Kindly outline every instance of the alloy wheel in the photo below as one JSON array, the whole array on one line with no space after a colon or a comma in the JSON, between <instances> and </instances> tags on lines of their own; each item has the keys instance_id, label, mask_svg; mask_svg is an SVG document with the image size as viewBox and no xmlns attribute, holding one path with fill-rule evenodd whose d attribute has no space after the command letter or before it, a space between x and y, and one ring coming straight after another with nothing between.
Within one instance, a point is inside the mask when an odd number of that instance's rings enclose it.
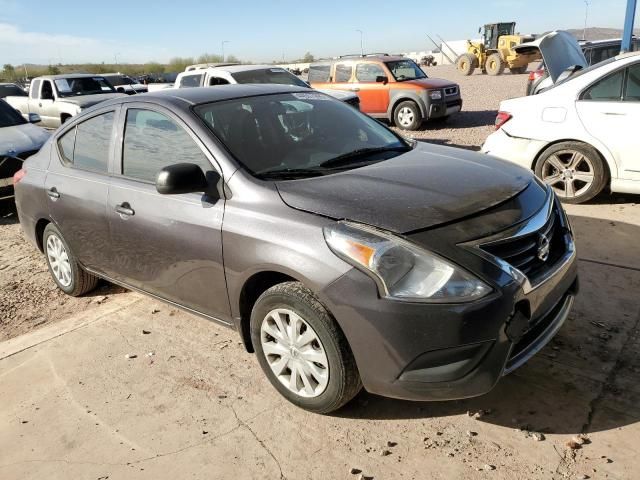
<instances>
[{"instance_id":1,"label":"alloy wheel","mask_svg":"<svg viewBox=\"0 0 640 480\"><path fill-rule=\"evenodd\" d=\"M580 196L590 189L595 179L594 167L590 159L583 154L574 150L563 150L553 154L546 159L542 167L542 179L546 184L550 185L559 196L566 198L572 198Z\"/></svg>"},{"instance_id":2,"label":"alloy wheel","mask_svg":"<svg viewBox=\"0 0 640 480\"><path fill-rule=\"evenodd\" d=\"M262 321L260 334L262 350L272 371L278 380L290 391L302 397L311 398L321 395L326 389L329 379L329 364L325 350L317 334L307 322L292 310L279 308L270 311Z\"/></svg>"},{"instance_id":3,"label":"alloy wheel","mask_svg":"<svg viewBox=\"0 0 640 480\"><path fill-rule=\"evenodd\" d=\"M70 265L68 254L62 242L58 236L54 235L50 235L47 239L46 246L46 252L49 264L56 279L62 286L66 287L70 286L72 280L71 263Z\"/></svg>"},{"instance_id":4,"label":"alloy wheel","mask_svg":"<svg viewBox=\"0 0 640 480\"><path fill-rule=\"evenodd\" d=\"M404 107L399 110L398 115L398 120L400 124L404 127L409 127L413 122L415 118L414 112L408 107Z\"/></svg>"}]
</instances>

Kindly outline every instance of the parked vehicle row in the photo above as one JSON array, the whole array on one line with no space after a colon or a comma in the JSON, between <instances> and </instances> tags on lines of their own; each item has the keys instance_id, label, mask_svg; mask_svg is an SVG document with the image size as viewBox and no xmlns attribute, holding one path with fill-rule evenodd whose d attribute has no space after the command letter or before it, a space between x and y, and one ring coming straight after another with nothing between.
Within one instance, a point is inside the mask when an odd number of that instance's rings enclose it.
<instances>
[{"instance_id":1,"label":"parked vehicle row","mask_svg":"<svg viewBox=\"0 0 640 480\"><path fill-rule=\"evenodd\" d=\"M586 61L575 39L558 31L540 42L547 68L556 84L537 95L502 101L496 121L497 131L488 137L483 147L483 151L534 170L539 177L553 188L561 199L570 203L581 203L589 200L608 187L611 191L640 194L640 141L634 132L640 120L640 51L624 54L582 69L574 68L578 61Z\"/></svg>"},{"instance_id":2,"label":"parked vehicle row","mask_svg":"<svg viewBox=\"0 0 640 480\"><path fill-rule=\"evenodd\" d=\"M16 206L25 235L44 255L54 282L65 293L78 296L94 288L99 277L158 298L235 329L274 387L291 402L310 411L325 413L338 409L364 388L373 393L412 400L456 399L484 394L548 343L569 315L577 290L577 262L571 227L554 191L519 166L473 152L408 141L379 122L340 101L305 87L285 85L228 85L223 88L172 89L140 96L115 96L66 122L16 176Z\"/></svg>"}]
</instances>

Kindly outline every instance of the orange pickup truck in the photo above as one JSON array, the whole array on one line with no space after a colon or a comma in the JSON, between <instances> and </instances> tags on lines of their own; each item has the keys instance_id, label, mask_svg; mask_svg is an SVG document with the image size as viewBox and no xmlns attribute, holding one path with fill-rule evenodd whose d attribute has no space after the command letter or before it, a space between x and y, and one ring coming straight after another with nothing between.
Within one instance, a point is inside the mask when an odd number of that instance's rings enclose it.
<instances>
[{"instance_id":1,"label":"orange pickup truck","mask_svg":"<svg viewBox=\"0 0 640 480\"><path fill-rule=\"evenodd\" d=\"M405 57L382 54L344 56L334 60L315 63L310 66L308 80L313 88L349 90L357 93L360 99L360 109L371 116L388 120L403 130L417 130L424 121L446 117L461 110L462 102L459 85L447 80L428 77L414 61Z\"/></svg>"}]
</instances>

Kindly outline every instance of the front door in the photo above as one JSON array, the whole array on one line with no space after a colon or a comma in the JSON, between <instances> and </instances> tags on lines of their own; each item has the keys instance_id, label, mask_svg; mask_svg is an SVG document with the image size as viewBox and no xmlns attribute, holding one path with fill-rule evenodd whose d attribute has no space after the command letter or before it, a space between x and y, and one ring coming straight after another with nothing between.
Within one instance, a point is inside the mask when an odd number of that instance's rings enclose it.
<instances>
[{"instance_id":1,"label":"front door","mask_svg":"<svg viewBox=\"0 0 640 480\"><path fill-rule=\"evenodd\" d=\"M108 166L113 144L116 111L112 109L101 111L74 126L61 135L52 149L52 156L45 182L45 191L51 217L60 230L71 250L83 265L99 272L105 272L111 256L109 228L106 216L106 209L109 179Z\"/></svg>"},{"instance_id":2,"label":"front door","mask_svg":"<svg viewBox=\"0 0 640 480\"><path fill-rule=\"evenodd\" d=\"M226 322L231 320L224 272L222 252L222 223L225 200L200 194L162 195L156 191L155 180L159 171L170 164L187 162L198 164L205 171L219 170L211 156L178 117L163 109L142 104L130 104L122 117L123 143L116 157L116 172L109 188L108 216L110 225L113 254L111 275L118 280L147 292Z\"/></svg>"},{"instance_id":3,"label":"front door","mask_svg":"<svg viewBox=\"0 0 640 480\"><path fill-rule=\"evenodd\" d=\"M640 180L640 157L638 153L640 149L640 140L634 132L640 123L640 62L622 70L617 71L603 78L583 93L577 104L577 110L581 121L588 132L607 146L614 157L618 168L618 174L621 179Z\"/></svg>"},{"instance_id":4,"label":"front door","mask_svg":"<svg viewBox=\"0 0 640 480\"><path fill-rule=\"evenodd\" d=\"M41 118L43 126L54 128L58 127L60 124L60 117L56 110L57 110L54 100L54 94L52 82L48 80L43 80L41 88L40 97L37 103L37 112Z\"/></svg>"},{"instance_id":5,"label":"front door","mask_svg":"<svg viewBox=\"0 0 640 480\"><path fill-rule=\"evenodd\" d=\"M357 92L360 100L360 110L368 114L386 114L389 104L389 94L390 88L388 82L377 82L380 76L389 78L390 73L385 70L379 63L369 62L357 62L355 69L354 80L351 84L351 89Z\"/></svg>"}]
</instances>

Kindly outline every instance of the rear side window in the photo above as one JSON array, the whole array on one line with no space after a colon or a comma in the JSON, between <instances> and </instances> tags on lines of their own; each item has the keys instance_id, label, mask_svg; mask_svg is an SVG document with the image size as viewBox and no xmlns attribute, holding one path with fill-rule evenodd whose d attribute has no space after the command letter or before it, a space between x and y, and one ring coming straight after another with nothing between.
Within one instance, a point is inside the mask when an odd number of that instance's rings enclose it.
<instances>
[{"instance_id":1,"label":"rear side window","mask_svg":"<svg viewBox=\"0 0 640 480\"><path fill-rule=\"evenodd\" d=\"M63 135L58 141L60 151L67 162L78 168L104 173L108 172L108 161L114 121L114 112L107 112L84 121Z\"/></svg>"},{"instance_id":2,"label":"rear side window","mask_svg":"<svg viewBox=\"0 0 640 480\"><path fill-rule=\"evenodd\" d=\"M640 101L640 63L628 68L627 82L626 84L624 100L627 101L633 101L637 102Z\"/></svg>"},{"instance_id":3,"label":"rear side window","mask_svg":"<svg viewBox=\"0 0 640 480\"><path fill-rule=\"evenodd\" d=\"M348 82L351 78L353 68L351 65L337 64L335 71L335 82L343 83Z\"/></svg>"},{"instance_id":4,"label":"rear side window","mask_svg":"<svg viewBox=\"0 0 640 480\"><path fill-rule=\"evenodd\" d=\"M164 167L177 163L194 163L200 166L205 172L213 169L210 162L199 147L185 130L166 115L154 111L139 109L129 109L127 113L124 138L122 162L122 174L126 176L149 182L155 182L158 172Z\"/></svg>"},{"instance_id":5,"label":"rear side window","mask_svg":"<svg viewBox=\"0 0 640 480\"><path fill-rule=\"evenodd\" d=\"M379 76L386 76L386 74L381 66L377 64L369 63L361 63L356 66L356 79L360 82L376 82L376 78Z\"/></svg>"},{"instance_id":6,"label":"rear side window","mask_svg":"<svg viewBox=\"0 0 640 480\"><path fill-rule=\"evenodd\" d=\"M209 81L209 86L224 85L229 84L229 81L223 78L215 77L211 77Z\"/></svg>"},{"instance_id":7,"label":"rear side window","mask_svg":"<svg viewBox=\"0 0 640 480\"><path fill-rule=\"evenodd\" d=\"M309 67L308 78L309 83L315 83L313 82L321 83L325 83L330 81L330 65L312 65Z\"/></svg>"},{"instance_id":8,"label":"rear side window","mask_svg":"<svg viewBox=\"0 0 640 480\"><path fill-rule=\"evenodd\" d=\"M196 74L194 75L185 75L180 79L179 88L194 87L199 87L201 84L201 80L204 74Z\"/></svg>"},{"instance_id":9,"label":"rear side window","mask_svg":"<svg viewBox=\"0 0 640 480\"><path fill-rule=\"evenodd\" d=\"M35 80L31 83L30 88L31 99L39 99L40 88L40 84L41 80Z\"/></svg>"},{"instance_id":10,"label":"rear side window","mask_svg":"<svg viewBox=\"0 0 640 480\"><path fill-rule=\"evenodd\" d=\"M599 81L593 85L583 94L582 99L584 100L607 101L620 101L622 96L622 86L624 75L624 70L621 70L610 75Z\"/></svg>"}]
</instances>

